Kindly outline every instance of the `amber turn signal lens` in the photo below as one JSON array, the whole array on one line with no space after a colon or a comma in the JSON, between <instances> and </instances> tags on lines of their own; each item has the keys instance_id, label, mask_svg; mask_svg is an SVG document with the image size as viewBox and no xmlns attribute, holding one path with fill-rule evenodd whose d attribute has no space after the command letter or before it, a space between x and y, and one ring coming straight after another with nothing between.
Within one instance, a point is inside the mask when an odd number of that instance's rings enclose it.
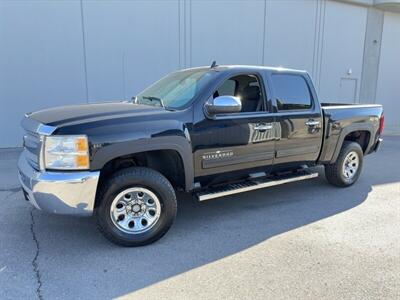
<instances>
[{"instance_id":1,"label":"amber turn signal lens","mask_svg":"<svg viewBox=\"0 0 400 300\"><path fill-rule=\"evenodd\" d=\"M89 160L88 156L84 155L79 155L75 157L76 161L76 166L80 168L88 168L89 166Z\"/></svg>"},{"instance_id":2,"label":"amber turn signal lens","mask_svg":"<svg viewBox=\"0 0 400 300\"><path fill-rule=\"evenodd\" d=\"M87 139L82 137L83 138L80 138L76 139L75 144L76 142L76 147L77 151L82 152L86 152L88 150Z\"/></svg>"}]
</instances>

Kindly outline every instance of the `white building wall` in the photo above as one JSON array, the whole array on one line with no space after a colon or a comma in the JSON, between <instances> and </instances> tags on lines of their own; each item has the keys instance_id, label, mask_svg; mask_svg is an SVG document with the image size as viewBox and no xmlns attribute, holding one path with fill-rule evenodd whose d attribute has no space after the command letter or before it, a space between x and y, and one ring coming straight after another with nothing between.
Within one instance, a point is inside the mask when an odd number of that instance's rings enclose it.
<instances>
[{"instance_id":1,"label":"white building wall","mask_svg":"<svg viewBox=\"0 0 400 300\"><path fill-rule=\"evenodd\" d=\"M258 65L262 64L262 60L264 29L264 2L255 0L243 1L229 1L191 1L191 18L189 27L190 33L190 59L189 66L210 65L214 59L220 64L253 64Z\"/></svg>"},{"instance_id":2,"label":"white building wall","mask_svg":"<svg viewBox=\"0 0 400 300\"><path fill-rule=\"evenodd\" d=\"M400 14L386 12L384 19L380 61L379 66L378 84L377 88L376 103L384 104L385 124L387 132L400 129L400 47Z\"/></svg>"},{"instance_id":3,"label":"white building wall","mask_svg":"<svg viewBox=\"0 0 400 300\"><path fill-rule=\"evenodd\" d=\"M350 5L338 2L327 2L324 20L324 31L322 45L322 61L320 78L318 78L319 92L319 96L322 101L330 102L359 103L359 92L363 58L365 33L367 17L367 8L362 6Z\"/></svg>"},{"instance_id":4,"label":"white building wall","mask_svg":"<svg viewBox=\"0 0 400 300\"><path fill-rule=\"evenodd\" d=\"M25 112L34 111L46 107L85 102L86 100L84 66L82 39L81 14L80 3L76 1L64 1L55 3L50 1L0 1L0 147L6 147L21 146L22 132L20 128L20 122Z\"/></svg>"},{"instance_id":5,"label":"white building wall","mask_svg":"<svg viewBox=\"0 0 400 300\"><path fill-rule=\"evenodd\" d=\"M21 146L21 133L19 123L24 113L52 106L77 103L128 99L149 84L169 72L177 69L210 64L214 59L220 64L248 64L281 66L308 70L313 77L322 100L353 103L359 101L367 10L367 6L355 5L336 1L290 0L212 0L74 1L1 0L0 8L0 147ZM400 50L399 41L399 14L386 14L382 46L377 97L379 102L384 102L387 122L400 128L398 115L400 111L398 103L399 87L396 81Z\"/></svg>"},{"instance_id":6,"label":"white building wall","mask_svg":"<svg viewBox=\"0 0 400 300\"><path fill-rule=\"evenodd\" d=\"M179 47L179 0L174 1L123 1L115 3L114 1L91 1L83 2L83 7L88 86L88 96L90 102L117 99L128 99L154 81L167 73L180 68L179 62L180 58Z\"/></svg>"},{"instance_id":7,"label":"white building wall","mask_svg":"<svg viewBox=\"0 0 400 300\"><path fill-rule=\"evenodd\" d=\"M267 1L266 14L266 35L264 55L264 64L274 66L284 66L299 69L308 70L311 75L315 76L313 66L317 59L316 47L318 42L317 31L319 10L323 7L315 1L281 0L283 1Z\"/></svg>"}]
</instances>

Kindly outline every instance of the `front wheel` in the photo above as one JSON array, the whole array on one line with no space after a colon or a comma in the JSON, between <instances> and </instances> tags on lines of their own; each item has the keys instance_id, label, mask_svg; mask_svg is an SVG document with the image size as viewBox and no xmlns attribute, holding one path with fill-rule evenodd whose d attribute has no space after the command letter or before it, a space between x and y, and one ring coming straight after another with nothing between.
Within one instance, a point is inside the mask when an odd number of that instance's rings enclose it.
<instances>
[{"instance_id":1,"label":"front wheel","mask_svg":"<svg viewBox=\"0 0 400 300\"><path fill-rule=\"evenodd\" d=\"M172 224L176 216L177 206L176 198L174 190L169 181L160 173L151 169L138 167L134 167L116 172L106 183L99 193L98 201L100 202L96 210L96 215L98 226L103 235L112 242L119 245L132 247L149 244L161 238L168 230Z\"/></svg>"},{"instance_id":2,"label":"front wheel","mask_svg":"<svg viewBox=\"0 0 400 300\"><path fill-rule=\"evenodd\" d=\"M350 186L356 182L360 175L362 169L363 161L363 152L361 147L358 143L349 141L345 141L340 152L338 157L335 163L331 164L325 165L325 175L328 182L336 186L342 187L346 187Z\"/></svg>"}]
</instances>

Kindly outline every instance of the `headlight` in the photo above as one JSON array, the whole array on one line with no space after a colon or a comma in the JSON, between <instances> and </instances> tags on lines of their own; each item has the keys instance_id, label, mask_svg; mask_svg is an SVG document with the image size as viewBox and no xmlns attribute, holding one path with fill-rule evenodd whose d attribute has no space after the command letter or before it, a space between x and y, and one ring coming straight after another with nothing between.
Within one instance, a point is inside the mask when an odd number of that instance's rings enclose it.
<instances>
[{"instance_id":1,"label":"headlight","mask_svg":"<svg viewBox=\"0 0 400 300\"><path fill-rule=\"evenodd\" d=\"M44 156L45 168L50 169L68 170L81 169L89 169L89 162L88 141L86 136L82 135L75 135L73 136L49 136L45 138Z\"/></svg>"}]
</instances>

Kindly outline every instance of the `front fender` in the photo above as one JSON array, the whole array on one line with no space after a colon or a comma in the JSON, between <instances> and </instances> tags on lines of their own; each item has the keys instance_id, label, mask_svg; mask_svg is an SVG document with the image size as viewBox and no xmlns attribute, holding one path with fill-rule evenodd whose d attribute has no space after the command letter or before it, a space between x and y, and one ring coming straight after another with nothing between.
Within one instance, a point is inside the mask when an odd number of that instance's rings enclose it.
<instances>
[{"instance_id":1,"label":"front fender","mask_svg":"<svg viewBox=\"0 0 400 300\"><path fill-rule=\"evenodd\" d=\"M143 152L157 150L174 150L178 152L182 160L184 168L185 178L185 188L187 191L192 190L194 178L193 163L192 149L190 141L187 137L181 136L163 136L161 137L155 137L130 141L126 141L103 145L102 147L93 152L91 168L95 170L100 170L108 162L116 158L127 155Z\"/></svg>"}]
</instances>

